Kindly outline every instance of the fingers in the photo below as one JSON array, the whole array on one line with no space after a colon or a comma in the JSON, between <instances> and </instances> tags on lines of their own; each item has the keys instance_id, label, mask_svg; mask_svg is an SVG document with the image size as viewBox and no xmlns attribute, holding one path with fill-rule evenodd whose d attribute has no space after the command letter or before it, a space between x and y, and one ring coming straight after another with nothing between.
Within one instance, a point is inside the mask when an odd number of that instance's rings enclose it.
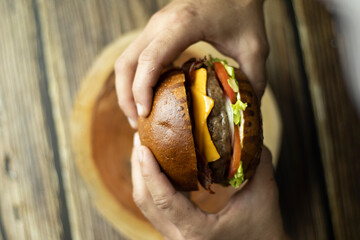
<instances>
[{"instance_id":1,"label":"fingers","mask_svg":"<svg viewBox=\"0 0 360 240\"><path fill-rule=\"evenodd\" d=\"M131 163L131 174L133 186L133 198L137 204L143 204L142 198L143 199L147 199L150 195L143 180L138 161L136 154L136 150L140 145L139 133L135 133L134 136L134 147L132 152Z\"/></svg>"},{"instance_id":2,"label":"fingers","mask_svg":"<svg viewBox=\"0 0 360 240\"><path fill-rule=\"evenodd\" d=\"M277 196L277 187L274 175L274 169L272 163L272 157L270 151L264 145L263 147L260 162L256 169L256 171L254 175L244 187L244 188L237 192L235 198L240 197L245 199L254 197L255 195L259 198L263 197L266 202L266 199L271 199L275 196Z\"/></svg>"},{"instance_id":3,"label":"fingers","mask_svg":"<svg viewBox=\"0 0 360 240\"><path fill-rule=\"evenodd\" d=\"M138 37L123 53L117 60L115 64L116 84L116 89L118 100L119 105L122 110L129 120L130 125L134 128L137 128L137 118L138 116L132 91L133 80L134 78L138 60L140 53L151 40L151 36L146 32L144 32L138 36Z\"/></svg>"},{"instance_id":4,"label":"fingers","mask_svg":"<svg viewBox=\"0 0 360 240\"><path fill-rule=\"evenodd\" d=\"M227 234L228 239L237 239L245 233L250 238L259 239L266 238L266 236L276 236L277 240L283 233L283 228L278 199L278 192L274 177L274 173L271 159L271 155L269 151L266 147L263 147L260 163L253 178L251 178L243 188L234 194L225 207L219 213L219 222L218 226L215 230L215 233L220 236Z\"/></svg>"},{"instance_id":5,"label":"fingers","mask_svg":"<svg viewBox=\"0 0 360 240\"><path fill-rule=\"evenodd\" d=\"M252 36L247 36L246 39L243 39L243 45L246 46L247 51L242 53L238 53L236 59L240 65L242 70L249 79L253 88L259 100L260 100L264 92L266 86L265 69L265 65L269 50L268 44L266 38L267 37L255 37L250 34L248 34Z\"/></svg>"},{"instance_id":6,"label":"fingers","mask_svg":"<svg viewBox=\"0 0 360 240\"><path fill-rule=\"evenodd\" d=\"M200 39L199 33L193 31L189 35L189 29L186 23L168 27L160 27L158 19L149 22L143 33L133 42L117 60L115 65L116 81L116 87L119 105L129 120L129 122L133 128L137 128L137 119L138 115L145 116L149 114L152 105L153 89L157 82L162 69L170 63L184 50L191 44Z\"/></svg>"},{"instance_id":7,"label":"fingers","mask_svg":"<svg viewBox=\"0 0 360 240\"><path fill-rule=\"evenodd\" d=\"M263 146L260 163L259 164L257 168L254 176L251 180L252 184L257 185L261 185L266 184L269 182L275 183L274 174L274 169L272 163L272 158L271 153L267 147Z\"/></svg>"},{"instance_id":8,"label":"fingers","mask_svg":"<svg viewBox=\"0 0 360 240\"><path fill-rule=\"evenodd\" d=\"M259 200L261 203L260 205L274 198L277 199L277 188L274 176L274 171L272 163L272 159L270 151L264 146L263 148L260 162L253 177L245 183L245 186L235 193L230 200L224 209L220 213L220 215L224 215L231 214L232 209L236 208L241 209L244 211L249 208L250 205L257 204Z\"/></svg>"},{"instance_id":9,"label":"fingers","mask_svg":"<svg viewBox=\"0 0 360 240\"><path fill-rule=\"evenodd\" d=\"M139 162L137 157L136 150L140 145L139 137L137 132L134 136L134 148L132 153L131 164L131 172L133 187L133 197L134 201L143 213L145 217L147 217L154 227L160 231L162 235L167 236L172 236L174 240L178 238L174 236L181 236L177 229L170 221L166 219L153 203L152 198L146 186L141 173L140 168Z\"/></svg>"},{"instance_id":10,"label":"fingers","mask_svg":"<svg viewBox=\"0 0 360 240\"><path fill-rule=\"evenodd\" d=\"M265 72L265 59L261 57L255 56L252 57L252 58L246 61L242 64L241 63L241 67L246 76L248 77L251 84L259 100L260 101L264 93L266 85Z\"/></svg>"},{"instance_id":11,"label":"fingers","mask_svg":"<svg viewBox=\"0 0 360 240\"><path fill-rule=\"evenodd\" d=\"M149 149L143 146L137 149L138 157L140 162L142 175L146 186L152 197L153 202L165 218L169 219L183 234L192 229L192 231L201 230L195 226L200 226L208 220L206 214L199 209L183 195L179 192L176 191L164 173L160 169L154 157Z\"/></svg>"},{"instance_id":12,"label":"fingers","mask_svg":"<svg viewBox=\"0 0 360 240\"><path fill-rule=\"evenodd\" d=\"M158 36L143 50L139 57L136 73L132 89L137 108L138 114L145 117L149 114L152 105L153 89L157 82L162 69L170 63L185 49L200 38L197 33L193 33L189 34L189 30L186 24L177 27L167 28L160 32Z\"/></svg>"}]
</instances>

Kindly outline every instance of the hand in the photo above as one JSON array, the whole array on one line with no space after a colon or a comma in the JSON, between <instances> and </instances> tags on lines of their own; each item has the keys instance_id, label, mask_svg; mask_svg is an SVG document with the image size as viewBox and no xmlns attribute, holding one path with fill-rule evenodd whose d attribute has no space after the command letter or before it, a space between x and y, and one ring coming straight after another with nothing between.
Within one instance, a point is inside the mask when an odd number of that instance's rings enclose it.
<instances>
[{"instance_id":1,"label":"hand","mask_svg":"<svg viewBox=\"0 0 360 240\"><path fill-rule=\"evenodd\" d=\"M215 214L210 214L203 211L197 207L180 192L177 192L169 181L165 174L161 172L159 166L151 152L148 148L141 146L138 134L134 135L134 147L131 161L132 165L133 197L135 202L142 212L166 239L230 239L287 239L283 229L283 225L278 202L278 191L274 177L271 159L271 155L268 149L264 146L260 163L253 178L240 190L233 195L225 207L219 212Z\"/></svg>"},{"instance_id":2,"label":"hand","mask_svg":"<svg viewBox=\"0 0 360 240\"><path fill-rule=\"evenodd\" d=\"M136 129L138 115L147 116L151 108L153 93L153 88L157 83L161 70L170 63L183 51L192 44L201 40L207 41L225 55L229 56L236 60L251 82L258 97L261 98L265 88L265 62L268 52L268 45L265 31L263 11L263 0L201 0L197 1L187 0L175 0L154 15L150 20L144 30L138 37L123 53L117 60L115 65L117 94L120 107L128 118L131 125Z\"/></svg>"}]
</instances>

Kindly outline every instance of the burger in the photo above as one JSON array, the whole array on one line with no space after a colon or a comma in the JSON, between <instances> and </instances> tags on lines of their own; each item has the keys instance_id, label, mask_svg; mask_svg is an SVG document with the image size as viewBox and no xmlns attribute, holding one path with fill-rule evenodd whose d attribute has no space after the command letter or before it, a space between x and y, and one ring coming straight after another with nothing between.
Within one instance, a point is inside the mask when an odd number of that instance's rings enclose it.
<instances>
[{"instance_id":1,"label":"burger","mask_svg":"<svg viewBox=\"0 0 360 240\"><path fill-rule=\"evenodd\" d=\"M206 189L211 192L211 184L215 183L238 188L246 179L250 179L253 175L259 162L262 148L262 122L258 99L250 83L244 73L239 69L232 67L224 60L210 56L209 59L191 59L184 63L181 68L170 68L162 72L157 85L154 89L154 97L151 112L147 117L139 117L139 135L142 144L146 146L152 151L162 170L168 177L177 190L188 191L198 190L198 181Z\"/></svg>"}]
</instances>

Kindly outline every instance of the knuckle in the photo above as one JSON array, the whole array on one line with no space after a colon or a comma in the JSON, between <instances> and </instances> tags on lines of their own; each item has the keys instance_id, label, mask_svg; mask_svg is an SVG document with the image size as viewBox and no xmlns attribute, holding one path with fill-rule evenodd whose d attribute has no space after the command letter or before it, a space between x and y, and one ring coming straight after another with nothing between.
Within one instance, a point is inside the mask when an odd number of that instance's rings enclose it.
<instances>
[{"instance_id":1,"label":"knuckle","mask_svg":"<svg viewBox=\"0 0 360 240\"><path fill-rule=\"evenodd\" d=\"M116 61L114 65L115 70L118 72L123 72L127 70L131 67L131 64L128 59L122 56L120 56Z\"/></svg>"},{"instance_id":2,"label":"knuckle","mask_svg":"<svg viewBox=\"0 0 360 240\"><path fill-rule=\"evenodd\" d=\"M157 50L151 48L147 48L143 50L139 57L138 62L139 65L146 64L148 64L155 60L158 54Z\"/></svg>"},{"instance_id":3,"label":"knuckle","mask_svg":"<svg viewBox=\"0 0 360 240\"><path fill-rule=\"evenodd\" d=\"M163 21L164 17L164 10L161 10L152 15L149 21L151 23L155 23L153 24L160 23Z\"/></svg>"},{"instance_id":4,"label":"knuckle","mask_svg":"<svg viewBox=\"0 0 360 240\"><path fill-rule=\"evenodd\" d=\"M179 23L183 24L187 22L193 22L193 19L198 16L198 9L197 5L192 2L184 2L182 6L178 7L175 11L170 12L168 18L171 23Z\"/></svg>"},{"instance_id":5,"label":"knuckle","mask_svg":"<svg viewBox=\"0 0 360 240\"><path fill-rule=\"evenodd\" d=\"M151 174L146 173L142 173L143 178L145 182L151 182L153 179Z\"/></svg>"},{"instance_id":6,"label":"knuckle","mask_svg":"<svg viewBox=\"0 0 360 240\"><path fill-rule=\"evenodd\" d=\"M256 55L262 56L266 58L268 56L269 52L269 45L267 40L262 38L256 38L250 41L251 44L250 45L251 52Z\"/></svg>"},{"instance_id":7,"label":"knuckle","mask_svg":"<svg viewBox=\"0 0 360 240\"><path fill-rule=\"evenodd\" d=\"M153 196L153 201L154 203L159 209L164 210L170 209L172 204L171 197L164 195L157 195Z\"/></svg>"},{"instance_id":8,"label":"knuckle","mask_svg":"<svg viewBox=\"0 0 360 240\"><path fill-rule=\"evenodd\" d=\"M192 23L194 22L194 18L198 16L199 15L198 10L199 9L197 5L192 2L187 1L189 2L183 2L177 3L177 7L171 7L169 6L164 8L157 12L150 18L149 25L158 27L160 26L170 28L168 27L172 27L186 24L187 23Z\"/></svg>"}]
</instances>

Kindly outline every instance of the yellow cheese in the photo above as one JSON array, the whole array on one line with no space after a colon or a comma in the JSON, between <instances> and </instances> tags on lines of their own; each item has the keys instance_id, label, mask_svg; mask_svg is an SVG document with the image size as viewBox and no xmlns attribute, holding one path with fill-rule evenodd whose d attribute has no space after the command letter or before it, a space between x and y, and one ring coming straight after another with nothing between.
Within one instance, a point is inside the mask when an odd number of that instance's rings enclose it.
<instances>
[{"instance_id":1,"label":"yellow cheese","mask_svg":"<svg viewBox=\"0 0 360 240\"><path fill-rule=\"evenodd\" d=\"M196 144L201 154L208 162L212 162L218 160L220 157L212 140L208 129L207 122L207 118L211 111L214 105L214 101L210 97L206 96L206 92L207 72L205 68L201 68L195 71L195 76L194 80L191 85L190 89L192 100L193 109L194 127L194 136Z\"/></svg>"}]
</instances>

